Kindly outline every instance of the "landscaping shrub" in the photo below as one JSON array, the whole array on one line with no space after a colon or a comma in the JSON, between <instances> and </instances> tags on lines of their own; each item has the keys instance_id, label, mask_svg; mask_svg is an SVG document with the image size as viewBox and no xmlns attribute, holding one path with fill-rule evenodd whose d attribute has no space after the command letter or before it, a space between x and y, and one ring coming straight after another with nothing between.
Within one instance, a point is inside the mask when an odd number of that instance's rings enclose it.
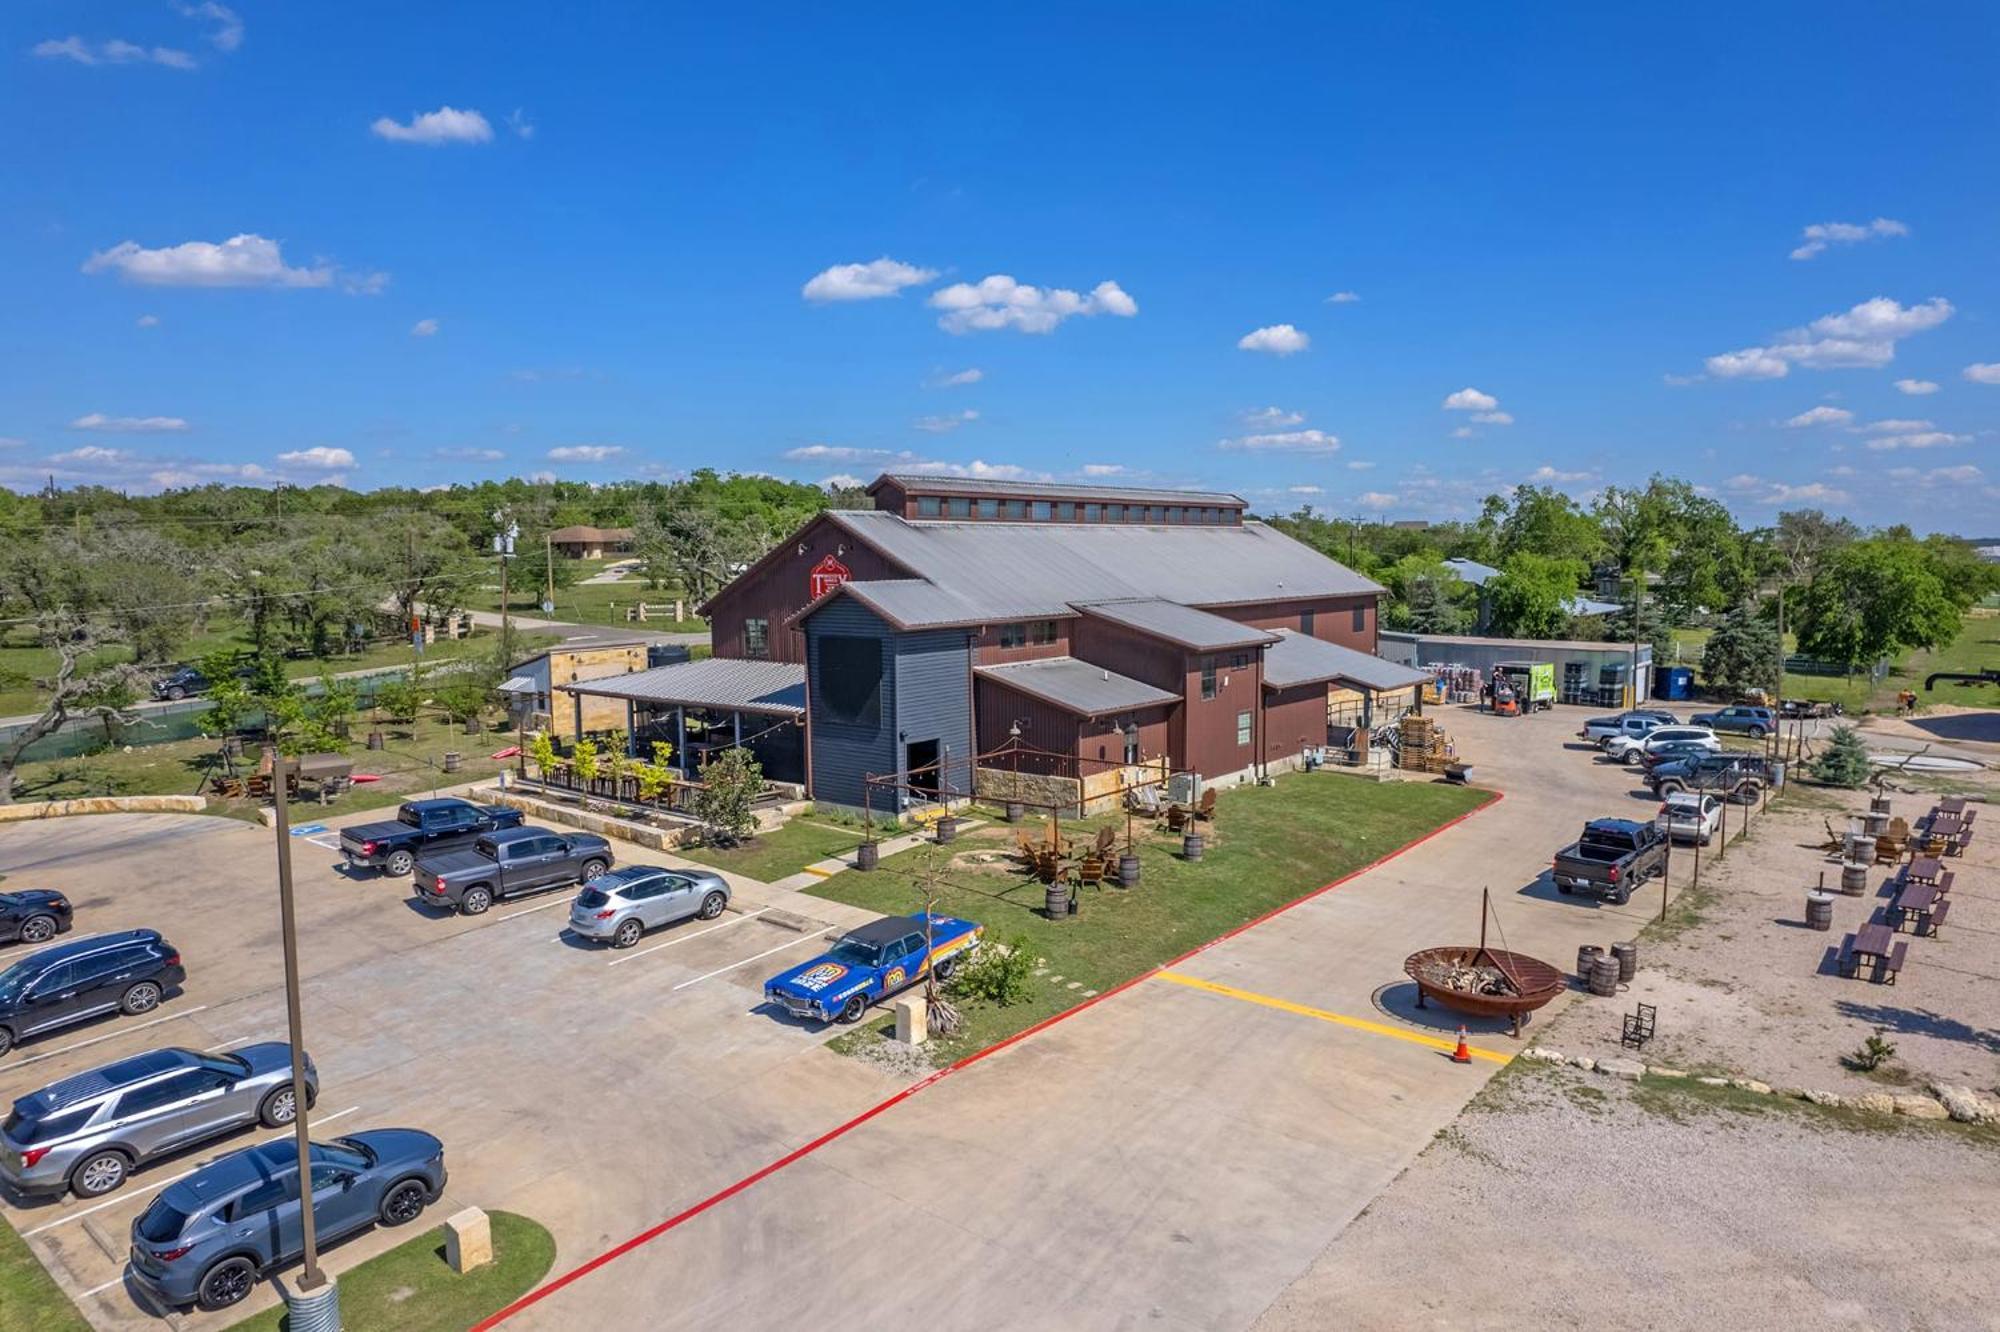
<instances>
[{"instance_id":1,"label":"landscaping shrub","mask_svg":"<svg viewBox=\"0 0 2000 1332\"><path fill-rule=\"evenodd\" d=\"M1854 727L1844 725L1836 730L1827 750L1810 763L1809 770L1815 778L1827 784L1856 790L1866 784L1872 770L1865 744Z\"/></svg>"},{"instance_id":2,"label":"landscaping shrub","mask_svg":"<svg viewBox=\"0 0 2000 1332\"><path fill-rule=\"evenodd\" d=\"M965 998L983 1000L1004 1008L1025 1001L1032 995L1034 960L1031 948L1025 936L1018 936L1005 946L982 948L973 962L954 977L950 985L953 993Z\"/></svg>"},{"instance_id":3,"label":"landscaping shrub","mask_svg":"<svg viewBox=\"0 0 2000 1332\"><path fill-rule=\"evenodd\" d=\"M762 789L762 766L744 749L733 747L701 767L701 779L704 785L697 795L695 812L706 827L705 837L714 845L733 845L749 834L755 827L753 800Z\"/></svg>"}]
</instances>

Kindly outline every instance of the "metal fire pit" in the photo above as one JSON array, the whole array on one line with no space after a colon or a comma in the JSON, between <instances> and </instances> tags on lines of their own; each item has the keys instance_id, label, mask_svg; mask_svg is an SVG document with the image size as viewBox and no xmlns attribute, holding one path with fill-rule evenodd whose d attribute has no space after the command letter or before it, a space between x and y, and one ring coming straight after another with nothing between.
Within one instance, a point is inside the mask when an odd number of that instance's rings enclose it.
<instances>
[{"instance_id":1,"label":"metal fire pit","mask_svg":"<svg viewBox=\"0 0 2000 1332\"><path fill-rule=\"evenodd\" d=\"M1419 1008L1428 998L1451 1010L1479 1017L1504 1017L1513 1020L1513 1034L1518 1037L1523 1016L1547 1004L1567 987L1563 974L1553 966L1527 955L1480 946L1441 947L1424 950L1406 958L1404 970L1419 988ZM1490 967L1500 971L1512 984L1516 993L1493 995L1457 991L1428 978L1438 970L1459 967Z\"/></svg>"}]
</instances>

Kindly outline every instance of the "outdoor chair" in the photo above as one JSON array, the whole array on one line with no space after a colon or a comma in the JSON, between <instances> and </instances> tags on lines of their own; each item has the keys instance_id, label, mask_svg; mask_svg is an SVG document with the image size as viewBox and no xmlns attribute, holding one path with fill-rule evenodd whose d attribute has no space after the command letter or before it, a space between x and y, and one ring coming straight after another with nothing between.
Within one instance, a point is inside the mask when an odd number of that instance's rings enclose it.
<instances>
[{"instance_id":1,"label":"outdoor chair","mask_svg":"<svg viewBox=\"0 0 2000 1332\"><path fill-rule=\"evenodd\" d=\"M1189 819L1188 811L1182 806L1177 803L1170 806L1167 811L1167 824L1170 832L1179 832L1183 830Z\"/></svg>"},{"instance_id":2,"label":"outdoor chair","mask_svg":"<svg viewBox=\"0 0 2000 1332\"><path fill-rule=\"evenodd\" d=\"M1040 850L1026 833L1017 833L1017 848L1016 855L1023 863L1032 868L1036 864Z\"/></svg>"},{"instance_id":3,"label":"outdoor chair","mask_svg":"<svg viewBox=\"0 0 2000 1332\"><path fill-rule=\"evenodd\" d=\"M1111 850L1115 842L1116 833L1114 828L1107 826L1099 830L1091 854L1101 858L1106 857Z\"/></svg>"},{"instance_id":4,"label":"outdoor chair","mask_svg":"<svg viewBox=\"0 0 2000 1332\"><path fill-rule=\"evenodd\" d=\"M1641 1049L1655 1035L1656 1017L1656 1005L1637 1004L1637 1012L1624 1015L1621 1045Z\"/></svg>"},{"instance_id":5,"label":"outdoor chair","mask_svg":"<svg viewBox=\"0 0 2000 1332\"><path fill-rule=\"evenodd\" d=\"M1062 877L1064 867L1061 859L1055 851L1045 850L1039 854L1036 865L1037 878L1045 884L1052 884Z\"/></svg>"},{"instance_id":6,"label":"outdoor chair","mask_svg":"<svg viewBox=\"0 0 2000 1332\"><path fill-rule=\"evenodd\" d=\"M1097 855L1086 855L1078 866L1075 878L1078 887L1101 887L1105 873L1105 861Z\"/></svg>"},{"instance_id":7,"label":"outdoor chair","mask_svg":"<svg viewBox=\"0 0 2000 1332\"><path fill-rule=\"evenodd\" d=\"M1876 837L1874 860L1877 865L1893 865L1901 860L1904 850L1904 842L1892 836L1884 835Z\"/></svg>"},{"instance_id":8,"label":"outdoor chair","mask_svg":"<svg viewBox=\"0 0 2000 1332\"><path fill-rule=\"evenodd\" d=\"M1217 797L1215 789L1209 789L1203 793L1199 806L1195 813L1194 817L1203 821L1213 821Z\"/></svg>"}]
</instances>

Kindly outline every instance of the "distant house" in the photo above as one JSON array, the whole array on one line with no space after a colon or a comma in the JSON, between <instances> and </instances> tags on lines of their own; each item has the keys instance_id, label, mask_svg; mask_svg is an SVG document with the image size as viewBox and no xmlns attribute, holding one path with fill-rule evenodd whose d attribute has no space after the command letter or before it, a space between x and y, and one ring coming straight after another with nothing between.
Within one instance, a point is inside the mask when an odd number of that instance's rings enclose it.
<instances>
[{"instance_id":1,"label":"distant house","mask_svg":"<svg viewBox=\"0 0 2000 1332\"><path fill-rule=\"evenodd\" d=\"M1467 558L1452 558L1442 562L1465 582L1479 590L1478 610L1475 632L1482 634L1489 630L1492 620L1490 595L1485 589L1490 580L1499 576L1501 570ZM1572 616L1608 615L1621 610L1620 603L1589 598L1579 593L1566 603L1565 609Z\"/></svg>"},{"instance_id":2,"label":"distant house","mask_svg":"<svg viewBox=\"0 0 2000 1332\"><path fill-rule=\"evenodd\" d=\"M557 529L548 535L550 544L557 553L575 559L601 559L610 555L630 552L633 533L631 528L602 528L584 525L578 525Z\"/></svg>"}]
</instances>

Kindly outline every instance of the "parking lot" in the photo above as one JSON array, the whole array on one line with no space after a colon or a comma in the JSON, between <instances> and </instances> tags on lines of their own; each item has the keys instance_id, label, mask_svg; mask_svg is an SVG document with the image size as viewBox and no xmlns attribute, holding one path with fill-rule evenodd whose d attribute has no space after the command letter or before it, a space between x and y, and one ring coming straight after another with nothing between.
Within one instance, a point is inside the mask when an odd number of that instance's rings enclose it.
<instances>
[{"instance_id":1,"label":"parking lot","mask_svg":"<svg viewBox=\"0 0 2000 1332\"><path fill-rule=\"evenodd\" d=\"M827 933L870 918L850 907L778 892L739 893L724 917L657 930L631 950L613 951L562 933L570 890L502 902L477 919L444 915L412 902L408 882L338 868L332 832L294 839L308 1046L322 1073L315 1137L385 1126L422 1127L445 1140L452 1180L432 1219L471 1204L532 1215L555 1232L565 1257L618 1238L656 1217L662 1200L705 1195L885 1093L884 1075L859 1060L800 1059L829 1034L764 1010L759 986L768 975L809 955ZM122 1056L169 1044L212 1050L286 1036L272 832L230 820L158 815L106 815L0 827L0 860L12 885L60 888L77 906L75 937L124 928L155 927L182 951L189 980L155 1015L98 1020L25 1043L0 1063L0 1101ZM98 1328L158 1325L122 1278L129 1224L158 1189L214 1157L283 1133L240 1133L142 1169L115 1195L90 1203L5 1200L5 1215ZM336 1247L327 1265L337 1273L411 1233L371 1230ZM278 1297L268 1282L239 1309L175 1318L182 1327L222 1327ZM617 844L621 864L662 857ZM27 954L7 947L0 964Z\"/></svg>"}]
</instances>

